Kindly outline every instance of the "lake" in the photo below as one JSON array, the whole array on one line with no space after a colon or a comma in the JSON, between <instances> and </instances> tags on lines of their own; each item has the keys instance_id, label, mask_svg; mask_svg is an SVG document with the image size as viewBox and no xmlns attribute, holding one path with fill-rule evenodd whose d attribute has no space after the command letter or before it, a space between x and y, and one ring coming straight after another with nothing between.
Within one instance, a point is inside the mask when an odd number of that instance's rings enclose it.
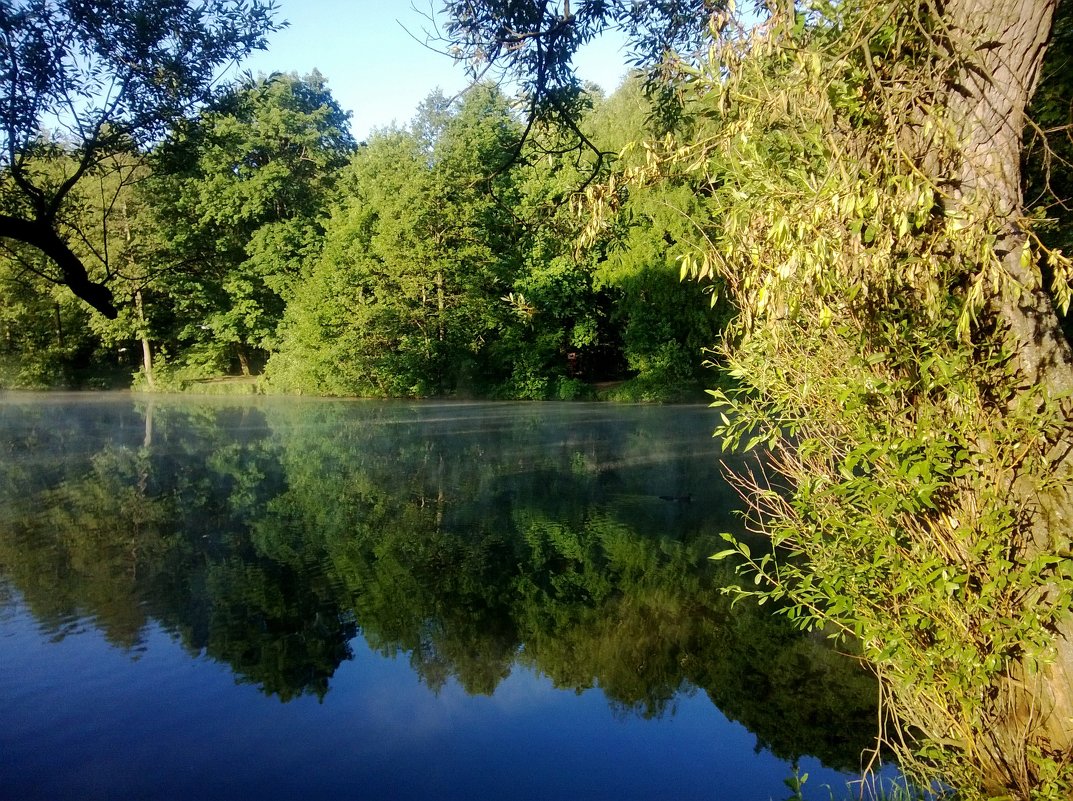
<instances>
[{"instance_id":1,"label":"lake","mask_svg":"<svg viewBox=\"0 0 1073 801\"><path fill-rule=\"evenodd\" d=\"M0 400L0 799L534 799L785 799L792 794L783 780L806 771L805 798L843 797L875 735L875 680L819 638L796 633L766 607L731 602L721 588L736 580L732 565L705 558L723 547L720 532L739 530L739 500L722 479L711 409L558 404L329 401L318 399L200 399L114 395L8 395Z\"/></svg>"}]
</instances>

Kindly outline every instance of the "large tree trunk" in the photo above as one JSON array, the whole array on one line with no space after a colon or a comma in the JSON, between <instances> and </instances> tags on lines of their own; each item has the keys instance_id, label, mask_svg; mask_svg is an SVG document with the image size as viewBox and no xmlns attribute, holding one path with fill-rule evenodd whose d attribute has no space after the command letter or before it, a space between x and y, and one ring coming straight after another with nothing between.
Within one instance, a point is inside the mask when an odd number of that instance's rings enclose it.
<instances>
[{"instance_id":1,"label":"large tree trunk","mask_svg":"<svg viewBox=\"0 0 1073 801\"><path fill-rule=\"evenodd\" d=\"M1027 290L1019 297L995 298L995 309L1017 342L1017 359L1023 376L1029 384L1044 386L1053 396L1073 392L1073 356L1047 293L1021 264L1020 256L1025 237L1020 226L1023 199L1020 165L1026 110L1039 77L1057 0L956 0L948 7L954 33L969 49L967 66L959 77L958 88L948 103L964 156L958 189L959 199L968 204L976 214L994 219L1004 228L996 249L1009 274Z\"/></svg>"},{"instance_id":2,"label":"large tree trunk","mask_svg":"<svg viewBox=\"0 0 1073 801\"><path fill-rule=\"evenodd\" d=\"M1073 356L1048 293L1020 259L1026 237L1021 226L1023 203L1020 164L1026 109L1039 77L1057 0L953 0L946 9L953 42L967 60L947 105L965 157L953 199L972 214L995 220L999 225L996 254L1010 277L1024 289L993 298L990 310L1007 333L1025 389L1042 388L1052 399L1073 393ZM994 733L999 753L994 756L996 773L1019 772L1009 764L1009 755L1023 752L1029 741L1067 759L1073 757L1073 616L1068 614L1059 629L1055 660L1040 676L1027 669L1015 669L1006 693L1013 711L1007 724ZM1058 410L1061 433L1051 452L1051 486L1041 489L1039 480L1011 473L1010 490L1029 511L1026 558L1039 553L1069 553L1073 521L1073 435L1068 398ZM1022 777L1009 775L1003 783L1018 785Z\"/></svg>"},{"instance_id":3,"label":"large tree trunk","mask_svg":"<svg viewBox=\"0 0 1073 801\"><path fill-rule=\"evenodd\" d=\"M249 357L245 346L241 344L238 344L236 350L242 376L247 377L252 375Z\"/></svg>"}]
</instances>

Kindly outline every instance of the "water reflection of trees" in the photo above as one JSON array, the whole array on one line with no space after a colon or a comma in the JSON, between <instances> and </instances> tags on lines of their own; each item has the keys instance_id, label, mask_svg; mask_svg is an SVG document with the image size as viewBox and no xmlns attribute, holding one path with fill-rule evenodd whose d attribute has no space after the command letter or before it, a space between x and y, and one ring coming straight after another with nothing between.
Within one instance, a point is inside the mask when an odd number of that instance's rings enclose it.
<instances>
[{"instance_id":1,"label":"water reflection of trees","mask_svg":"<svg viewBox=\"0 0 1073 801\"><path fill-rule=\"evenodd\" d=\"M403 655L433 691L452 678L470 693L491 693L517 664L535 669L565 689L599 688L622 714L663 715L683 692L705 691L727 716L745 722L762 744L786 759L812 752L833 766L853 769L874 734L874 684L854 664L764 611L740 602L733 609L718 588L733 578L727 566L706 564L716 533L730 521L731 494L715 485L697 410L615 410L583 406L561 409L562 419L542 422L549 408L324 404L236 406L153 403L135 414L124 404L99 404L76 416L75 407L1 406L8 458L0 471L0 569L44 627L58 636L90 619L116 645L135 649L150 620L177 634L187 648L229 664L237 677L285 700L303 694L323 695L356 634L384 655ZM662 500L659 495L694 496L690 503Z\"/></svg>"}]
</instances>

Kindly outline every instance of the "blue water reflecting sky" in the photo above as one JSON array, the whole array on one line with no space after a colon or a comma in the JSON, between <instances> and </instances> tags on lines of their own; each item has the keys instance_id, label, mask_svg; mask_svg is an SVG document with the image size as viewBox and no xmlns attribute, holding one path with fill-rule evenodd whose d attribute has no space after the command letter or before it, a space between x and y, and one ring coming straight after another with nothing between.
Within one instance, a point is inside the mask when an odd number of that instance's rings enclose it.
<instances>
[{"instance_id":1,"label":"blue water reflecting sky","mask_svg":"<svg viewBox=\"0 0 1073 801\"><path fill-rule=\"evenodd\" d=\"M672 712L655 721L615 713L598 688L577 693L553 688L548 679L517 667L492 696L469 696L452 680L436 694L418 680L404 660L372 653L359 638L353 644L354 658L340 666L323 701L307 695L284 705L250 685L236 685L230 669L203 657L192 657L169 635L153 627L136 656L112 647L91 627L53 643L24 612L9 610L0 623L0 657L0 797L7 799L327 799L331 798L436 799L783 799L789 794L782 782L790 767L765 751L754 752L755 738L741 725L727 721L702 692L678 698ZM852 777L828 771L807 757L800 765L816 798L828 798L825 782L840 791Z\"/></svg>"},{"instance_id":2,"label":"blue water reflecting sky","mask_svg":"<svg viewBox=\"0 0 1073 801\"><path fill-rule=\"evenodd\" d=\"M379 404L14 396L0 407L0 442L9 456L0 466L0 801L172 799L500 799L728 799L754 801L786 800L793 766L757 744L759 737L779 754L814 753L846 770L871 740L875 716L872 681L852 663L747 603L731 608L718 581L733 580L732 567L708 563L723 527L734 524L734 493L720 479L707 408L620 408L582 404ZM800 762L809 799L843 798L853 775L830 770L806 755Z\"/></svg>"}]
</instances>

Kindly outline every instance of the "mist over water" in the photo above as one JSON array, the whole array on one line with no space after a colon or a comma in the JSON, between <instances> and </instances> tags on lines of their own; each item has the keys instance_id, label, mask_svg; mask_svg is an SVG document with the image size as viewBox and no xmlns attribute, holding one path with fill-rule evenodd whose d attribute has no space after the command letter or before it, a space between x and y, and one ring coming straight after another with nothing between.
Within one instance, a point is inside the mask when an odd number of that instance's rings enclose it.
<instances>
[{"instance_id":1,"label":"mist over water","mask_svg":"<svg viewBox=\"0 0 1073 801\"><path fill-rule=\"evenodd\" d=\"M874 683L853 662L749 603L732 605L720 588L735 579L732 565L706 560L721 544L719 533L739 526L737 496L722 480L711 410L704 407L619 407L610 405L145 398L123 395L0 395L0 718L0 798L447 798L782 799L795 763L810 774L805 797L839 796L874 735Z\"/></svg>"}]
</instances>

